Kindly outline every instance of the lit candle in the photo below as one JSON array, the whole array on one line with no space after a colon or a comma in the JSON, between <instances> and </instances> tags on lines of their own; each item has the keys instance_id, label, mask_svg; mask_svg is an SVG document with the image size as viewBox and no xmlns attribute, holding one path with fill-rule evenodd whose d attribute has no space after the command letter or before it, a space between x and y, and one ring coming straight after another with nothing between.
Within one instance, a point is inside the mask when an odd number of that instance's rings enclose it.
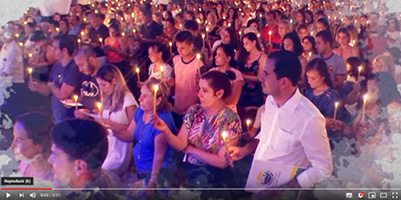
<instances>
[{"instance_id":1,"label":"lit candle","mask_svg":"<svg viewBox=\"0 0 401 200\"><path fill-rule=\"evenodd\" d=\"M249 131L249 127L251 123L251 120L249 119L246 120L247 130L247 134Z\"/></svg>"},{"instance_id":2,"label":"lit candle","mask_svg":"<svg viewBox=\"0 0 401 200\"><path fill-rule=\"evenodd\" d=\"M20 42L17 44L21 47L24 45L22 44L24 43Z\"/></svg>"},{"instance_id":3,"label":"lit candle","mask_svg":"<svg viewBox=\"0 0 401 200\"><path fill-rule=\"evenodd\" d=\"M83 32L85 31L81 31L80 34L82 36L84 36L85 33Z\"/></svg>"},{"instance_id":4,"label":"lit candle","mask_svg":"<svg viewBox=\"0 0 401 200\"><path fill-rule=\"evenodd\" d=\"M56 32L59 32L60 29L57 27L55 28Z\"/></svg>"},{"instance_id":5,"label":"lit candle","mask_svg":"<svg viewBox=\"0 0 401 200\"><path fill-rule=\"evenodd\" d=\"M102 103L100 102L96 102L96 106L98 110L98 114L100 115L101 119L103 118L102 111L101 112L102 107Z\"/></svg>"},{"instance_id":6,"label":"lit candle","mask_svg":"<svg viewBox=\"0 0 401 200\"><path fill-rule=\"evenodd\" d=\"M136 34L136 30L135 28L131 31L135 34Z\"/></svg>"},{"instance_id":7,"label":"lit candle","mask_svg":"<svg viewBox=\"0 0 401 200\"><path fill-rule=\"evenodd\" d=\"M239 35L241 38L242 32L242 31L239 31Z\"/></svg>"},{"instance_id":8,"label":"lit candle","mask_svg":"<svg viewBox=\"0 0 401 200\"><path fill-rule=\"evenodd\" d=\"M137 74L138 83L139 81L140 83L140 73L139 75L140 70L139 67L136 67L135 70Z\"/></svg>"},{"instance_id":9,"label":"lit candle","mask_svg":"<svg viewBox=\"0 0 401 200\"><path fill-rule=\"evenodd\" d=\"M29 53L28 56L30 58L34 55L31 53Z\"/></svg>"},{"instance_id":10,"label":"lit candle","mask_svg":"<svg viewBox=\"0 0 401 200\"><path fill-rule=\"evenodd\" d=\"M260 33L258 33L257 35L258 39L260 37Z\"/></svg>"},{"instance_id":11,"label":"lit candle","mask_svg":"<svg viewBox=\"0 0 401 200\"><path fill-rule=\"evenodd\" d=\"M27 68L27 69L29 76L30 81L32 81L32 75L33 69L31 68Z\"/></svg>"},{"instance_id":12,"label":"lit candle","mask_svg":"<svg viewBox=\"0 0 401 200\"><path fill-rule=\"evenodd\" d=\"M200 63L201 55L199 52L196 57L197 57L197 68L199 74L200 72Z\"/></svg>"},{"instance_id":13,"label":"lit candle","mask_svg":"<svg viewBox=\"0 0 401 200\"><path fill-rule=\"evenodd\" d=\"M99 41L102 45L103 41L103 40L100 36Z\"/></svg>"},{"instance_id":14,"label":"lit candle","mask_svg":"<svg viewBox=\"0 0 401 200\"><path fill-rule=\"evenodd\" d=\"M124 37L125 35L124 31L123 33L120 34Z\"/></svg>"},{"instance_id":15,"label":"lit candle","mask_svg":"<svg viewBox=\"0 0 401 200\"><path fill-rule=\"evenodd\" d=\"M269 36L269 43L272 44L271 37L272 39L271 35L272 37L272 31L270 31L268 32Z\"/></svg>"},{"instance_id":16,"label":"lit candle","mask_svg":"<svg viewBox=\"0 0 401 200\"><path fill-rule=\"evenodd\" d=\"M157 94L159 87L158 85L154 85L154 89L153 87L154 91L154 96L153 107L153 111L155 115L157 114L156 110L157 111L156 107L157 109Z\"/></svg>"},{"instance_id":17,"label":"lit candle","mask_svg":"<svg viewBox=\"0 0 401 200\"><path fill-rule=\"evenodd\" d=\"M308 61L312 56L312 52L309 52L308 55Z\"/></svg>"},{"instance_id":18,"label":"lit candle","mask_svg":"<svg viewBox=\"0 0 401 200\"><path fill-rule=\"evenodd\" d=\"M368 94L365 94L363 97L363 102L362 111L361 122L364 122L365 120L366 102L367 104L368 98Z\"/></svg>"},{"instance_id":19,"label":"lit candle","mask_svg":"<svg viewBox=\"0 0 401 200\"><path fill-rule=\"evenodd\" d=\"M339 104L339 102L335 102L335 107L333 119L336 119L337 111Z\"/></svg>"},{"instance_id":20,"label":"lit candle","mask_svg":"<svg viewBox=\"0 0 401 200\"><path fill-rule=\"evenodd\" d=\"M227 139L228 133L225 131L224 130L221 134L222 139L227 153L229 153L229 152L227 144Z\"/></svg>"},{"instance_id":21,"label":"lit candle","mask_svg":"<svg viewBox=\"0 0 401 200\"><path fill-rule=\"evenodd\" d=\"M202 37L203 47L205 47L205 34L203 32Z\"/></svg>"},{"instance_id":22,"label":"lit candle","mask_svg":"<svg viewBox=\"0 0 401 200\"><path fill-rule=\"evenodd\" d=\"M15 37L18 38L19 36L19 34L15 34Z\"/></svg>"},{"instance_id":23,"label":"lit candle","mask_svg":"<svg viewBox=\"0 0 401 200\"><path fill-rule=\"evenodd\" d=\"M164 73L163 75L164 70L164 66L162 64L160 67L161 76L162 80L164 77Z\"/></svg>"},{"instance_id":24,"label":"lit candle","mask_svg":"<svg viewBox=\"0 0 401 200\"><path fill-rule=\"evenodd\" d=\"M81 43L81 39L78 38L77 41L79 43Z\"/></svg>"},{"instance_id":25,"label":"lit candle","mask_svg":"<svg viewBox=\"0 0 401 200\"><path fill-rule=\"evenodd\" d=\"M135 16L134 12L132 12L131 15L132 18L136 17Z\"/></svg>"},{"instance_id":26,"label":"lit candle","mask_svg":"<svg viewBox=\"0 0 401 200\"><path fill-rule=\"evenodd\" d=\"M358 82L362 69L363 71L363 67L361 66L358 67L358 73L357 80Z\"/></svg>"},{"instance_id":27,"label":"lit candle","mask_svg":"<svg viewBox=\"0 0 401 200\"><path fill-rule=\"evenodd\" d=\"M314 32L312 30L310 34L312 35L310 36L314 36Z\"/></svg>"},{"instance_id":28,"label":"lit candle","mask_svg":"<svg viewBox=\"0 0 401 200\"><path fill-rule=\"evenodd\" d=\"M75 108L77 111L78 107L78 101L77 103L78 99L78 95L73 95L73 98L75 102Z\"/></svg>"},{"instance_id":29,"label":"lit candle","mask_svg":"<svg viewBox=\"0 0 401 200\"><path fill-rule=\"evenodd\" d=\"M228 23L228 26L231 27L231 23Z\"/></svg>"},{"instance_id":30,"label":"lit candle","mask_svg":"<svg viewBox=\"0 0 401 200\"><path fill-rule=\"evenodd\" d=\"M169 42L170 52L171 53L173 53L172 48L173 43L171 42Z\"/></svg>"}]
</instances>

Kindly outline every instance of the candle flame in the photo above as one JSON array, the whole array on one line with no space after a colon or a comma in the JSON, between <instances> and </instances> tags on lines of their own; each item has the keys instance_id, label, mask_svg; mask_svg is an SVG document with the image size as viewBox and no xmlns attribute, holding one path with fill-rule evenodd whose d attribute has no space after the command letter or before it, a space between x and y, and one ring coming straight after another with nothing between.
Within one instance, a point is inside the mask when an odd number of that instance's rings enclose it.
<instances>
[{"instance_id":1,"label":"candle flame","mask_svg":"<svg viewBox=\"0 0 401 200\"><path fill-rule=\"evenodd\" d=\"M360 73L362 71L363 67L361 66L358 67L358 72Z\"/></svg>"},{"instance_id":2,"label":"candle flame","mask_svg":"<svg viewBox=\"0 0 401 200\"><path fill-rule=\"evenodd\" d=\"M159 89L159 84L158 86L157 84L153 86L154 92L156 95L157 93L157 92Z\"/></svg>"},{"instance_id":3,"label":"candle flame","mask_svg":"<svg viewBox=\"0 0 401 200\"><path fill-rule=\"evenodd\" d=\"M73 98L75 102L78 100L78 95L73 95Z\"/></svg>"},{"instance_id":4,"label":"candle flame","mask_svg":"<svg viewBox=\"0 0 401 200\"><path fill-rule=\"evenodd\" d=\"M34 55L31 53L29 53L28 56L30 58Z\"/></svg>"},{"instance_id":5,"label":"candle flame","mask_svg":"<svg viewBox=\"0 0 401 200\"><path fill-rule=\"evenodd\" d=\"M160 66L160 71L163 72L164 71L164 67L162 66Z\"/></svg>"},{"instance_id":6,"label":"candle flame","mask_svg":"<svg viewBox=\"0 0 401 200\"><path fill-rule=\"evenodd\" d=\"M102 103L100 102L96 102L96 106L99 111L100 111L102 107Z\"/></svg>"},{"instance_id":7,"label":"candle flame","mask_svg":"<svg viewBox=\"0 0 401 200\"><path fill-rule=\"evenodd\" d=\"M339 105L339 102L335 102L335 108L337 109Z\"/></svg>"},{"instance_id":8,"label":"candle flame","mask_svg":"<svg viewBox=\"0 0 401 200\"><path fill-rule=\"evenodd\" d=\"M251 123L251 120L249 119L246 120L246 124L248 127Z\"/></svg>"},{"instance_id":9,"label":"candle flame","mask_svg":"<svg viewBox=\"0 0 401 200\"><path fill-rule=\"evenodd\" d=\"M272 31L268 31L270 32L267 34L272 35Z\"/></svg>"},{"instance_id":10,"label":"candle flame","mask_svg":"<svg viewBox=\"0 0 401 200\"><path fill-rule=\"evenodd\" d=\"M221 135L223 140L226 141L227 139L228 133L225 131L223 131Z\"/></svg>"},{"instance_id":11,"label":"candle flame","mask_svg":"<svg viewBox=\"0 0 401 200\"><path fill-rule=\"evenodd\" d=\"M137 66L135 69L136 73L138 73L139 75L140 70Z\"/></svg>"},{"instance_id":12,"label":"candle flame","mask_svg":"<svg viewBox=\"0 0 401 200\"><path fill-rule=\"evenodd\" d=\"M196 57L197 57L198 61L201 59L201 54L198 53Z\"/></svg>"},{"instance_id":13,"label":"candle flame","mask_svg":"<svg viewBox=\"0 0 401 200\"><path fill-rule=\"evenodd\" d=\"M365 104L368 100L368 94L365 94L363 97L363 103Z\"/></svg>"},{"instance_id":14,"label":"candle flame","mask_svg":"<svg viewBox=\"0 0 401 200\"><path fill-rule=\"evenodd\" d=\"M85 33L83 31L80 33L82 37L83 36L84 36Z\"/></svg>"},{"instance_id":15,"label":"candle flame","mask_svg":"<svg viewBox=\"0 0 401 200\"><path fill-rule=\"evenodd\" d=\"M33 70L32 68L27 68L28 73L31 74Z\"/></svg>"},{"instance_id":16,"label":"candle flame","mask_svg":"<svg viewBox=\"0 0 401 200\"><path fill-rule=\"evenodd\" d=\"M102 44L103 40L102 38L101 38L99 38L99 42L101 42Z\"/></svg>"},{"instance_id":17,"label":"candle flame","mask_svg":"<svg viewBox=\"0 0 401 200\"><path fill-rule=\"evenodd\" d=\"M205 39L205 34L202 34L202 38Z\"/></svg>"},{"instance_id":18,"label":"candle flame","mask_svg":"<svg viewBox=\"0 0 401 200\"><path fill-rule=\"evenodd\" d=\"M170 48L173 44L172 42L169 42L169 43Z\"/></svg>"}]
</instances>

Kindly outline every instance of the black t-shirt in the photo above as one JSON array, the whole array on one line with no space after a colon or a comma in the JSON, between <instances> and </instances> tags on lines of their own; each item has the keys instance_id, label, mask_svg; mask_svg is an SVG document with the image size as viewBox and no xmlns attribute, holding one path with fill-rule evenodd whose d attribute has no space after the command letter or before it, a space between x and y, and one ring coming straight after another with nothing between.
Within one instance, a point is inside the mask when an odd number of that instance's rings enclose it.
<instances>
[{"instance_id":1,"label":"black t-shirt","mask_svg":"<svg viewBox=\"0 0 401 200\"><path fill-rule=\"evenodd\" d=\"M153 21L149 24L143 24L141 27L140 32L143 36L144 38L151 39L155 39L157 35L158 36L163 34L163 27L161 25L154 21Z\"/></svg>"},{"instance_id":2,"label":"black t-shirt","mask_svg":"<svg viewBox=\"0 0 401 200\"><path fill-rule=\"evenodd\" d=\"M80 72L79 71L77 66L74 61L75 60L71 60L66 66L62 66L60 62L58 61L54 64L52 69L50 72L49 82L52 82L57 88L61 88L63 83L64 83L77 89L78 89L81 83L81 77L82 73ZM54 96L51 97L51 98L53 113L54 118L58 121L62 120L68 117L72 117L72 115L66 107Z\"/></svg>"},{"instance_id":3,"label":"black t-shirt","mask_svg":"<svg viewBox=\"0 0 401 200\"><path fill-rule=\"evenodd\" d=\"M89 31L89 37L91 40L92 41L99 41L99 38L103 38L102 39L104 43L105 39L109 36L109 31L107 27L103 24L102 23L98 29L95 29L93 26ZM95 47L93 48L95 52L97 57L105 55L103 50L99 47Z\"/></svg>"},{"instance_id":4,"label":"black t-shirt","mask_svg":"<svg viewBox=\"0 0 401 200\"><path fill-rule=\"evenodd\" d=\"M96 102L100 101L100 91L99 86L96 80L96 78L89 75L83 75L82 78L81 89L82 101L81 101L84 107L90 110L96 109Z\"/></svg>"}]
</instances>

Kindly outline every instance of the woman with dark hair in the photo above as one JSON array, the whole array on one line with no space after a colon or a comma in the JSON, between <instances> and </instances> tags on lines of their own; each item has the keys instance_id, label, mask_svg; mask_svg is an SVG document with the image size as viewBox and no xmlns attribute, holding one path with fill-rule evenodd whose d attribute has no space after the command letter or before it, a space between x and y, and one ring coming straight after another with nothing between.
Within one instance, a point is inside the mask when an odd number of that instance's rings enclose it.
<instances>
[{"instance_id":1,"label":"woman with dark hair","mask_svg":"<svg viewBox=\"0 0 401 200\"><path fill-rule=\"evenodd\" d=\"M295 19L294 30L297 30L299 26L305 24L305 15L304 10L300 9L301 10L297 10L295 14Z\"/></svg>"},{"instance_id":2,"label":"woman with dark hair","mask_svg":"<svg viewBox=\"0 0 401 200\"><path fill-rule=\"evenodd\" d=\"M316 45L315 38L312 36L307 36L302 39L302 44L304 52L303 53L303 57L308 59L312 56L317 52L315 47Z\"/></svg>"},{"instance_id":3,"label":"woman with dark hair","mask_svg":"<svg viewBox=\"0 0 401 200\"><path fill-rule=\"evenodd\" d=\"M351 57L360 57L358 47L353 44L355 46L350 46L351 41L351 37L350 32L347 28L340 28L337 33L337 35L336 39L339 45L339 47L335 49L333 49L333 52L339 55L345 60L346 60Z\"/></svg>"},{"instance_id":4,"label":"woman with dark hair","mask_svg":"<svg viewBox=\"0 0 401 200\"><path fill-rule=\"evenodd\" d=\"M234 28L230 27L222 27L219 32L221 40L219 40L214 43L212 48L212 52L216 52L215 51L220 44L227 44L231 45L234 50L237 50L239 45L238 43L237 33Z\"/></svg>"},{"instance_id":5,"label":"woman with dark hair","mask_svg":"<svg viewBox=\"0 0 401 200\"><path fill-rule=\"evenodd\" d=\"M255 106L260 107L263 103L263 95L261 86L258 77L262 74L264 65L268 56L262 52L262 49L256 34L251 32L243 35L242 40L242 46L239 53L238 59L238 68L242 73L244 80L244 82L239 102L238 103L239 112L242 112L239 107L243 108L249 106Z\"/></svg>"},{"instance_id":6,"label":"woman with dark hair","mask_svg":"<svg viewBox=\"0 0 401 200\"><path fill-rule=\"evenodd\" d=\"M52 167L47 160L51 153L51 143L50 132L54 124L51 118L43 113L35 112L31 112L20 115L16 118L13 130L13 140L11 147L13 150L16 160L19 161L18 172L24 177L33 177L40 180L52 180Z\"/></svg>"},{"instance_id":7,"label":"woman with dark hair","mask_svg":"<svg viewBox=\"0 0 401 200\"><path fill-rule=\"evenodd\" d=\"M236 32L239 31L241 25L240 22L238 15L238 10L236 8L232 7L230 7L227 12L228 16L227 20L227 24L230 24L227 26L229 26L235 29Z\"/></svg>"},{"instance_id":8,"label":"woman with dark hair","mask_svg":"<svg viewBox=\"0 0 401 200\"><path fill-rule=\"evenodd\" d=\"M51 67L52 67L55 62L55 60L52 43L50 44L46 37L45 33L42 31L37 30L33 32L30 39L34 44L32 55L33 56L28 59L29 66L33 68L33 77L41 81L46 82L48 80Z\"/></svg>"},{"instance_id":9,"label":"woman with dark hair","mask_svg":"<svg viewBox=\"0 0 401 200\"><path fill-rule=\"evenodd\" d=\"M103 46L102 47L105 52L106 56L106 61L118 67L118 68L124 76L127 73L126 64L124 61L124 57L127 56L128 49L126 40L121 35L121 31L119 23L115 22L117 23L111 23L109 27L109 37L106 38Z\"/></svg>"},{"instance_id":10,"label":"woman with dark hair","mask_svg":"<svg viewBox=\"0 0 401 200\"><path fill-rule=\"evenodd\" d=\"M307 80L307 89L304 94L319 110L323 115L324 117L329 118L333 118L334 114L335 107L335 103L338 99L338 96L335 90L331 81L330 76L327 65L324 60L319 58L309 61L305 69L305 80Z\"/></svg>"},{"instance_id":11,"label":"woman with dark hair","mask_svg":"<svg viewBox=\"0 0 401 200\"><path fill-rule=\"evenodd\" d=\"M177 30L174 25L175 21L174 23L174 18L168 18L165 20L164 33L170 41L172 41L174 37L178 30Z\"/></svg>"},{"instance_id":12,"label":"woman with dark hair","mask_svg":"<svg viewBox=\"0 0 401 200\"><path fill-rule=\"evenodd\" d=\"M231 95L224 99L227 106L235 112L237 112L237 103L238 103L242 88L243 80L241 72L239 70L235 69L236 65L234 58L234 51L230 45L225 44L221 44L221 45L217 47L214 58L214 61L216 68L212 68L211 71L216 70L226 74L230 80L231 86Z\"/></svg>"},{"instance_id":13,"label":"woman with dark hair","mask_svg":"<svg viewBox=\"0 0 401 200\"><path fill-rule=\"evenodd\" d=\"M259 27L260 23L255 19L252 19L247 22L247 26L246 26L247 28L251 27L255 28L258 32L260 32L260 28Z\"/></svg>"},{"instance_id":14,"label":"woman with dark hair","mask_svg":"<svg viewBox=\"0 0 401 200\"><path fill-rule=\"evenodd\" d=\"M228 181L233 179L229 172L228 167L231 163L228 153L226 149L231 146L237 146L239 141L239 137L242 130L240 120L237 114L225 105L224 99L230 96L231 92L231 86L229 80L226 75L218 71L209 71L202 76L199 82L200 90L198 96L200 100L200 104L196 104L190 107L184 117L184 124L176 136L161 119L156 116L151 120L151 124L157 129L163 132L169 145L173 147L175 150L184 152L184 162L179 163L178 171L181 176L177 177L178 185L174 185L175 188L180 186L193 188L206 187L227 187Z\"/></svg>"},{"instance_id":15,"label":"woman with dark hair","mask_svg":"<svg viewBox=\"0 0 401 200\"><path fill-rule=\"evenodd\" d=\"M330 32L330 26L328 22L325 18L321 18L317 20L315 24L317 32L318 32L325 30L329 30Z\"/></svg>"},{"instance_id":16,"label":"woman with dark hair","mask_svg":"<svg viewBox=\"0 0 401 200\"><path fill-rule=\"evenodd\" d=\"M307 24L308 28L309 30L312 25L313 27L314 22L314 17L312 11L308 10L306 10L305 13L305 23Z\"/></svg>"},{"instance_id":17,"label":"woman with dark hair","mask_svg":"<svg viewBox=\"0 0 401 200\"><path fill-rule=\"evenodd\" d=\"M297 34L294 32L289 32L291 33L287 33L282 40L281 49L282 50L290 51L293 52L299 57L302 55L303 51L303 46L302 46ZM301 63L302 65L302 62Z\"/></svg>"},{"instance_id":18,"label":"woman with dark hair","mask_svg":"<svg viewBox=\"0 0 401 200\"><path fill-rule=\"evenodd\" d=\"M221 39L214 42L213 46L210 54L209 52L206 48L202 48L202 53L206 59L204 59L206 66L212 66L213 59L213 55L214 55L217 48L220 44L226 44L231 45L232 48L236 50L237 48L238 50L238 44L237 33L234 28L228 27L224 27L219 30L220 37Z\"/></svg>"},{"instance_id":19,"label":"woman with dark hair","mask_svg":"<svg viewBox=\"0 0 401 200\"><path fill-rule=\"evenodd\" d=\"M388 37L395 41L401 38L400 29L400 23L397 18L393 17L392 17L387 20L387 33Z\"/></svg>"},{"instance_id":20,"label":"woman with dark hair","mask_svg":"<svg viewBox=\"0 0 401 200\"><path fill-rule=\"evenodd\" d=\"M59 21L59 30L58 34L66 34L66 36L69 32L69 21L67 19L63 18Z\"/></svg>"},{"instance_id":21,"label":"woman with dark hair","mask_svg":"<svg viewBox=\"0 0 401 200\"><path fill-rule=\"evenodd\" d=\"M305 37L309 35L307 25L305 24L301 24L297 26L296 31L299 38L299 40L301 40Z\"/></svg>"}]
</instances>

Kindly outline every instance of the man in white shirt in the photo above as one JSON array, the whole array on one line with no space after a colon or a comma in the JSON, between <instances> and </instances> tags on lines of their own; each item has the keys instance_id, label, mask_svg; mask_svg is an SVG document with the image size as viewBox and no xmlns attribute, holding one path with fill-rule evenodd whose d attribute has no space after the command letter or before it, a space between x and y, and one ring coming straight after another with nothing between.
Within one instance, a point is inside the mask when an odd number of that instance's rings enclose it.
<instances>
[{"instance_id":1,"label":"man in white shirt","mask_svg":"<svg viewBox=\"0 0 401 200\"><path fill-rule=\"evenodd\" d=\"M331 152L325 126L325 119L316 107L305 97L300 92L296 85L301 75L301 65L298 58L293 53L286 51L270 53L264 67L263 73L259 78L261 82L264 93L269 95L265 104L265 110L262 114L261 119L261 131L256 138L243 147L231 147L229 150L232 160L238 160L249 154L255 152L252 168L255 167L255 160L259 160L272 162L280 164L289 165L306 169L281 187L291 188L308 188L313 186L317 182L331 175L332 171L332 161Z\"/></svg>"}]
</instances>

